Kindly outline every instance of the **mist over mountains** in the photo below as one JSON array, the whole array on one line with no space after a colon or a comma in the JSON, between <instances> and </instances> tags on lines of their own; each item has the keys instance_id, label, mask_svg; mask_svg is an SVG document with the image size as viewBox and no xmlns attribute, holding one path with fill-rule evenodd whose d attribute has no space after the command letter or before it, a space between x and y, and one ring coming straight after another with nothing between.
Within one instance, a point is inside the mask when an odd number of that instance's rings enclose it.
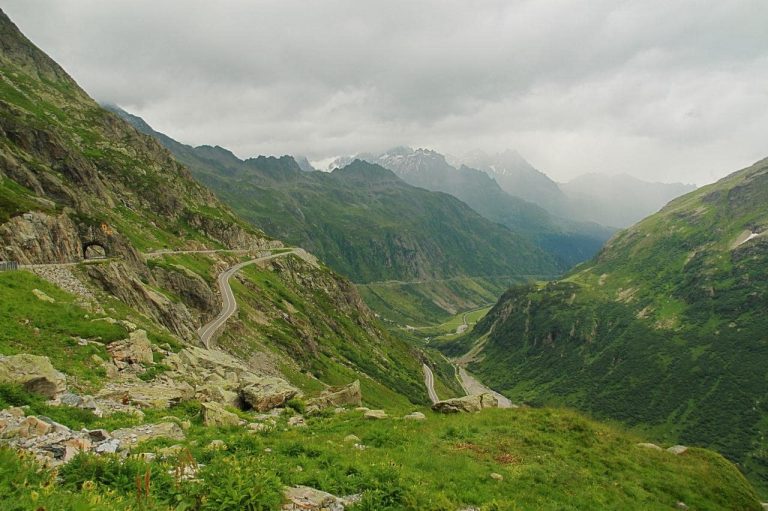
<instances>
[{"instance_id":1,"label":"mist over mountains","mask_svg":"<svg viewBox=\"0 0 768 511\"><path fill-rule=\"evenodd\" d=\"M598 173L583 175L564 183L557 183L532 165L516 151L510 150L494 154L476 150L461 156L443 155L433 150L398 147L381 154L361 153L353 157L339 157L328 165L329 170L346 164L357 158L377 163L392 170L409 183L429 189L444 191L462 199L481 213L491 206L487 201L488 195L494 195L494 201L506 201L512 209L532 211L530 206L510 199L519 199L538 206L554 217L554 223L566 224L564 229L578 232L590 229L587 225L578 226L573 222L592 223L614 228L626 227L657 211L672 199L695 189L695 185L676 183L652 183L624 174L615 175ZM504 218L491 212L489 217L506 224ZM494 183L485 182L478 171L487 175ZM481 198L472 195L478 187L482 189ZM505 192L509 197L501 198L499 191Z\"/></svg>"}]
</instances>

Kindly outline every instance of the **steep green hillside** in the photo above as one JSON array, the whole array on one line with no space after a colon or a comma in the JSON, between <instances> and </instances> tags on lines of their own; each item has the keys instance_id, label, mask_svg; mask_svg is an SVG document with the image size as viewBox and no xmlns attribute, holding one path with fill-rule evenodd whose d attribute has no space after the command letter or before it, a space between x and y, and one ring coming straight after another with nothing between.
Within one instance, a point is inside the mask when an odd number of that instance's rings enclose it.
<instances>
[{"instance_id":1,"label":"steep green hillside","mask_svg":"<svg viewBox=\"0 0 768 511\"><path fill-rule=\"evenodd\" d=\"M462 311L472 310L495 303L499 296L512 285L526 282L526 278L513 276L506 279L502 278L461 277L427 282L404 282L396 281L362 284L357 286L366 303L379 313L384 322L405 326L423 327L442 323Z\"/></svg>"},{"instance_id":2,"label":"steep green hillside","mask_svg":"<svg viewBox=\"0 0 768 511\"><path fill-rule=\"evenodd\" d=\"M72 388L93 392L107 382L100 360L106 359L106 344L129 335L121 320L146 330L151 344L180 347L200 344L196 330L219 312L220 300L214 280L227 267L281 245L239 219L152 138L142 134L94 102L56 63L36 49L3 14L0 18L0 212L0 259L29 264L68 264L72 265L31 268L36 277L25 272L2 274L2 314L0 318L0 354L30 353L49 356L55 367L69 376ZM291 256L274 261L264 268L251 267L243 271L235 290L244 292L239 317L224 334L221 343L259 372L281 374L310 393L360 377L373 402L425 402L418 357L402 342L385 334L352 286L322 265ZM83 263L85 249L95 243L108 258ZM151 254L157 250L220 251L167 255ZM256 354L264 353L271 363L260 366ZM45 295L36 299L35 289ZM384 367L399 367L397 373Z\"/></svg>"},{"instance_id":3,"label":"steep green hillside","mask_svg":"<svg viewBox=\"0 0 768 511\"><path fill-rule=\"evenodd\" d=\"M765 398L768 357L768 235L768 160L763 161L671 202L659 213L616 235L594 261L576 269L560 282L516 288L508 291L462 346L481 338L487 341L480 360L471 367L488 382L516 400L565 404L646 427L661 438L712 447L736 462L764 491L768 491L768 453L765 436L768 425L768 403Z\"/></svg>"},{"instance_id":4,"label":"steep green hillside","mask_svg":"<svg viewBox=\"0 0 768 511\"><path fill-rule=\"evenodd\" d=\"M271 235L303 247L316 254L334 269L358 282L390 280L428 280L462 276L495 276L541 274L554 274L566 268L529 240L487 220L453 197L407 185L388 170L360 161L330 173L302 171L291 157L259 157L241 161L224 148L204 146L191 148L153 131L142 119L114 109L140 130L153 135L187 165L198 179L207 185L242 216Z\"/></svg>"},{"instance_id":5,"label":"steep green hillside","mask_svg":"<svg viewBox=\"0 0 768 511\"><path fill-rule=\"evenodd\" d=\"M156 142L135 132L115 116L98 106L60 67L39 51L29 51L30 44L5 17L0 25L3 50L0 54L0 125L0 219L5 225L0 230L3 246L0 250L0 259L14 259L24 262L53 262L78 259L82 254L78 241L102 240L112 252L135 260L132 250L181 246L240 247L265 245L265 238L236 217L216 200L212 193L194 181L187 170L178 163ZM20 243L19 239L46 230L42 225L57 229L57 243L42 248L41 242L25 239L24 250L9 251L9 246ZM27 211L38 211L34 218L20 216Z\"/></svg>"}]
</instances>

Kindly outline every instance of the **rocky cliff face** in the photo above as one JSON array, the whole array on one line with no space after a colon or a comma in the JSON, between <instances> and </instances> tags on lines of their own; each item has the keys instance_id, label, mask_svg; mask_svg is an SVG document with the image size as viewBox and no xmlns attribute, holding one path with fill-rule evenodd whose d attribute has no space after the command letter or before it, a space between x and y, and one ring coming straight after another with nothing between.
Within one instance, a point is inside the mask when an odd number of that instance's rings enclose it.
<instances>
[{"instance_id":1,"label":"rocky cliff face","mask_svg":"<svg viewBox=\"0 0 768 511\"><path fill-rule=\"evenodd\" d=\"M69 262L82 260L82 246L77 227L67 214L52 215L39 211L31 211L11 219L0 226L0 260L17 261L22 264Z\"/></svg>"},{"instance_id":2,"label":"rocky cliff face","mask_svg":"<svg viewBox=\"0 0 768 511\"><path fill-rule=\"evenodd\" d=\"M180 337L190 342L196 342L197 336L195 332L196 326L200 326L200 321L195 319L183 303L175 303L165 295L153 289L141 281L139 275L132 271L130 267L122 263L112 263L108 265L94 265L88 267L87 274L94 283L129 306L147 315Z\"/></svg>"}]
</instances>

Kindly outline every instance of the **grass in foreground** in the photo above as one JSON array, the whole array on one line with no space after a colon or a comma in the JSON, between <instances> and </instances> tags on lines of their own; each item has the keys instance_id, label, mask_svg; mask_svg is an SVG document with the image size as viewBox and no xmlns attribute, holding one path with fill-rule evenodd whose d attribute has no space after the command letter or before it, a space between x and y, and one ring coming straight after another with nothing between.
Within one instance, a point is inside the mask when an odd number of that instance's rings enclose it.
<instances>
[{"instance_id":1,"label":"grass in foreground","mask_svg":"<svg viewBox=\"0 0 768 511\"><path fill-rule=\"evenodd\" d=\"M735 467L713 452L694 448L679 456L635 446L640 439L621 430L589 420L573 412L555 409L523 409L515 410L489 410L477 415L442 416L429 413L426 422L396 420L368 421L358 412L309 419L307 428L287 428L283 417L274 430L250 434L241 428L215 429L193 424L180 454L163 461L146 462L133 458L123 464L115 458L98 458L82 455L60 471L61 484L52 485L52 474L37 469L8 451L0 451L0 506L4 509L151 509L279 509L282 485L304 484L339 495L363 494L356 510L439 510L475 506L485 510L672 509L680 500L693 509L761 509L753 490ZM177 482L174 475L181 467L199 464L198 482ZM153 452L168 446L170 442L156 441L140 446L138 452ZM137 490L136 481L149 481L149 495ZM362 450L344 438L351 433L359 437ZM226 443L221 451L208 446L213 439ZM500 474L504 480L491 479L490 473Z\"/></svg>"}]
</instances>

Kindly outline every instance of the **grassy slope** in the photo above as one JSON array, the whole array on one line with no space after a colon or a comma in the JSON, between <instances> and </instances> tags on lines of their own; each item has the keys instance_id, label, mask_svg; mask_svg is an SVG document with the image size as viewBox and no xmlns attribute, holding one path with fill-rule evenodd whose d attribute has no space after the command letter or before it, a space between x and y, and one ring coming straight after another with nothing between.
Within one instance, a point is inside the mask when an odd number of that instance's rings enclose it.
<instances>
[{"instance_id":1,"label":"grassy slope","mask_svg":"<svg viewBox=\"0 0 768 511\"><path fill-rule=\"evenodd\" d=\"M765 399L765 366L768 361L768 321L764 313L768 304L766 240L761 237L736 246L750 232L762 232L768 225L768 161L764 161L674 201L657 214L616 236L595 261L575 270L561 282L511 289L472 334L476 338L491 331L483 360L472 367L489 383L517 400L573 405L604 417L610 417L641 426L660 438L713 447L738 463L763 492L768 492L768 448L764 438L768 417L768 405Z\"/></svg>"},{"instance_id":2,"label":"grassy slope","mask_svg":"<svg viewBox=\"0 0 768 511\"><path fill-rule=\"evenodd\" d=\"M67 374L69 384L73 389L90 393L104 383L104 371L92 357L96 355L106 360L108 356L105 347L107 343L127 337L127 331L122 325L105 322L100 318L125 319L147 330L150 340L158 344L165 343L178 347L179 341L148 318L130 309L117 299L105 298L101 304L107 312L95 313L83 307L77 298L27 271L0 273L0 354L9 355L21 353L27 353L49 357L53 365ZM50 302L39 299L32 293L37 288L56 302ZM85 346L78 345L78 339L96 341Z\"/></svg>"},{"instance_id":3,"label":"grassy slope","mask_svg":"<svg viewBox=\"0 0 768 511\"><path fill-rule=\"evenodd\" d=\"M421 378L417 352L379 327L366 308L359 308L359 300L352 286L339 287L330 271L324 268L310 269L296 258L263 268L251 266L243 270L244 280L233 287L241 308L242 323L234 326L220 343L246 359L254 347L265 346L292 362L291 366L283 365L284 372L298 384L312 391L312 377L331 385L342 385L366 375L361 381L365 402L373 406L409 407L406 396L415 402L426 402L426 393ZM265 315L271 322L263 325ZM274 268L284 269L278 273Z\"/></svg>"},{"instance_id":4,"label":"grassy slope","mask_svg":"<svg viewBox=\"0 0 768 511\"><path fill-rule=\"evenodd\" d=\"M408 283L395 281L361 284L357 286L366 303L388 323L402 326L407 325L420 327L433 326L447 321L461 311L472 310L482 306L494 303L497 299L509 286L511 282L523 282L522 278L501 279L460 277L460 278L423 282L412 282Z\"/></svg>"},{"instance_id":5,"label":"grassy slope","mask_svg":"<svg viewBox=\"0 0 768 511\"><path fill-rule=\"evenodd\" d=\"M193 424L183 445L188 448L178 458L205 464L201 483L176 486L171 475L180 462L176 458L147 464L137 461L120 465L120 471L111 460L80 457L59 473L63 481L45 492L46 473L32 473L0 449L0 460L6 471L0 481L3 509L26 509L37 493L37 505L55 502L59 509L74 509L73 501L93 499L111 489L111 498L98 501L103 507L85 506L77 509L169 509L169 503L194 501L196 495L207 495L210 510L252 501L265 504L255 509L275 509L281 485L305 484L339 495L363 493L357 510L439 510L477 506L485 510L672 509L680 500L696 510L761 509L750 486L732 465L710 451L693 449L680 456L635 446L639 439L617 428L593 422L569 411L522 409L518 410L488 410L479 415L439 416L427 411L428 419L422 422L396 420L367 421L357 412L311 419L307 428L281 428L258 434L244 432L241 428L212 429ZM151 497L141 508L136 499L135 475L144 476L149 468L152 474ZM139 449L149 453L170 443L156 440ZM361 451L343 439L352 432L366 448ZM212 439L224 440L225 450L213 450L206 447ZM77 493L85 480L93 480L82 495ZM490 478L491 472L504 476L502 482ZM194 410L188 409L185 413L194 420Z\"/></svg>"}]
</instances>

